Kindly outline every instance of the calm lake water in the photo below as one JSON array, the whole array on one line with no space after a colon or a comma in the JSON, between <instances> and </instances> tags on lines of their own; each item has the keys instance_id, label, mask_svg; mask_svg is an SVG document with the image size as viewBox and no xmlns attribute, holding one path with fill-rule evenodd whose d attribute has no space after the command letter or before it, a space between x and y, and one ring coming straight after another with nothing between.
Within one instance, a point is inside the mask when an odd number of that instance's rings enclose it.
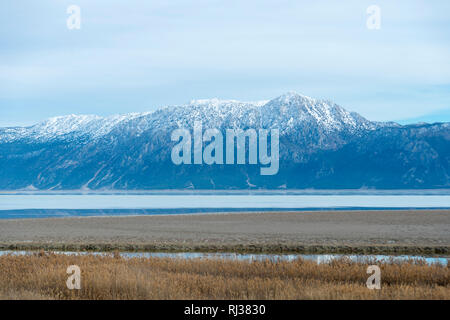
<instances>
[{"instance_id":1,"label":"calm lake water","mask_svg":"<svg viewBox=\"0 0 450 320\"><path fill-rule=\"evenodd\" d=\"M404 255L400 256L376 255L344 255L332 254L311 255L297 254L247 254L225 253L172 253L150 252L139 253L133 252L123 252L119 254L126 258L131 258L135 257L144 258L157 257L161 258L184 259L223 259L230 260L253 261L292 261L301 258L310 261L314 261L318 263L327 263L333 260L345 257L356 262L368 262L372 263L383 262L392 262L396 263L403 262L408 260L423 261L428 264L438 264L446 266L450 257L435 257L413 256ZM92 252L88 253L84 252L80 253L72 252L57 252L58 254L75 255L83 255L87 254L104 255L109 253ZM25 251L0 251L0 255L11 254L24 255L32 253Z\"/></svg>"},{"instance_id":2,"label":"calm lake water","mask_svg":"<svg viewBox=\"0 0 450 320\"><path fill-rule=\"evenodd\" d=\"M250 192L246 193L232 192L164 192L142 193L66 193L6 192L0 193L0 218L27 218L50 217L114 215L169 214L212 212L255 211L264 210L274 211L279 210L319 210L323 209L332 210L355 209L385 209L444 208L450 208L450 190L425 190L412 192L402 191L389 192L385 191L327 191L315 192L309 191L267 192Z\"/></svg>"}]
</instances>

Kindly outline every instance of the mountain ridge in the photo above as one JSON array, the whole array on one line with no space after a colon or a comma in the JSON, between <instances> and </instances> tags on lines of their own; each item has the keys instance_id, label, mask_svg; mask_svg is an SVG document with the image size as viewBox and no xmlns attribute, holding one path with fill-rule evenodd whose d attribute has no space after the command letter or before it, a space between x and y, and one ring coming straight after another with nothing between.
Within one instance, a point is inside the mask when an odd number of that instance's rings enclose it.
<instances>
[{"instance_id":1,"label":"mountain ridge","mask_svg":"<svg viewBox=\"0 0 450 320\"><path fill-rule=\"evenodd\" d=\"M355 112L350 112L330 101L315 99L291 92L268 101L260 102L241 102L233 100L201 99L179 106L168 106L149 112L102 117L94 115L71 115L51 118L30 127L0 128L0 190L15 190L28 187L40 190L57 189L143 189L188 188L203 189L288 188L442 188L450 186L450 123L402 125L392 122L377 122L368 120ZM202 121L204 129L216 128L223 132L227 129L238 128L245 129L276 128L280 130L280 173L273 177L259 177L257 168L250 165L175 166L170 160L170 151L174 144L170 139L170 133L180 127L191 129L195 121Z\"/></svg>"}]
</instances>

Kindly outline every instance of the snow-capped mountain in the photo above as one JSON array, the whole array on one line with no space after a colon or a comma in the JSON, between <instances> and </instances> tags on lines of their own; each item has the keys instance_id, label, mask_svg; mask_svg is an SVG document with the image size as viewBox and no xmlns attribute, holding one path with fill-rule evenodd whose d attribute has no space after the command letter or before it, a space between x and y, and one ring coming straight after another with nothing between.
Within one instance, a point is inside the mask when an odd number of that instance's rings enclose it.
<instances>
[{"instance_id":1,"label":"snow-capped mountain","mask_svg":"<svg viewBox=\"0 0 450 320\"><path fill-rule=\"evenodd\" d=\"M425 124L410 126L401 126L395 123L372 122L329 101L318 100L294 93L288 93L269 101L247 102L214 99L194 100L185 105L160 108L156 111L104 117L93 115L72 115L52 118L30 127L0 128L0 189L36 188L41 189L115 189L194 188L353 188L367 187L390 188L450 187L450 124ZM217 128L223 132L231 128L280 129L280 171L276 176L261 177L256 167L248 165L176 166L170 161L170 153L174 144L169 137L175 128L192 128L195 121L201 121L204 129Z\"/></svg>"},{"instance_id":2,"label":"snow-capped mountain","mask_svg":"<svg viewBox=\"0 0 450 320\"><path fill-rule=\"evenodd\" d=\"M288 93L270 101L248 102L241 102L233 100L206 99L198 100L193 100L187 105L163 108L154 112L140 113L135 113L105 117L94 115L70 115L51 118L43 122L27 128L22 127L1 129L0 142L10 142L25 139L40 141L48 141L56 139L76 139L83 136L93 139L99 138L108 134L115 128L128 123L139 124L136 129L140 132L150 129L157 129L158 124L162 128L175 124L179 126L192 126L194 121L201 121L207 126L213 128L227 127L234 128L278 128L286 133L303 124L315 125L328 132L345 130L352 131L376 129L380 125L367 120L356 113L351 113L339 106L329 101L316 100L296 93Z\"/></svg>"},{"instance_id":3,"label":"snow-capped mountain","mask_svg":"<svg viewBox=\"0 0 450 320\"><path fill-rule=\"evenodd\" d=\"M48 141L56 139L75 139L84 136L95 139L108 134L115 126L124 121L128 121L143 114L134 113L126 115L119 115L108 117L102 117L95 115L76 115L72 114L67 116L62 116L51 118L43 122L33 126L25 128L21 127L9 128L0 129L0 142L11 142L26 139L32 141Z\"/></svg>"}]
</instances>

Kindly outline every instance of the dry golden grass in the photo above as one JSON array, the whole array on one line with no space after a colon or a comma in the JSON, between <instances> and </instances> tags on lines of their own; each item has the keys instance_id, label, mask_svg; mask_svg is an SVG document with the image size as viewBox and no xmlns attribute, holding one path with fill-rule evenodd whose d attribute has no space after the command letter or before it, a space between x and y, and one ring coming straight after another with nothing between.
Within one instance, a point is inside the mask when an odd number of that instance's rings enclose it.
<instances>
[{"instance_id":1,"label":"dry golden grass","mask_svg":"<svg viewBox=\"0 0 450 320\"><path fill-rule=\"evenodd\" d=\"M343 259L319 265L314 262L302 260L277 262L263 261L189 260L162 258L123 258L116 254L104 256L85 255L69 256L42 252L25 256L7 255L0 257L0 299L450 299L450 268L437 265L430 266L420 262L390 263L378 263L381 269L382 290L369 290L366 286L368 264L358 263ZM78 265L81 270L81 290L69 290L66 286L67 275L66 270L69 265Z\"/></svg>"}]
</instances>

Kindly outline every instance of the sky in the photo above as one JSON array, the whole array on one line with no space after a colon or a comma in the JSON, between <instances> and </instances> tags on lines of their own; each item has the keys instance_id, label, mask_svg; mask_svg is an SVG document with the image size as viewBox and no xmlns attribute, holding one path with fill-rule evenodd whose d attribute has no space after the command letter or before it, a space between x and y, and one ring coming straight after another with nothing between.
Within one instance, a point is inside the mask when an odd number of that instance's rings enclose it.
<instances>
[{"instance_id":1,"label":"sky","mask_svg":"<svg viewBox=\"0 0 450 320\"><path fill-rule=\"evenodd\" d=\"M401 123L450 121L450 0L245 0L39 0L2 0L0 4L0 126L27 126L54 116L70 114L89 114L108 115L122 113L151 111L162 106L184 104L193 99L218 98L246 101L267 100L292 91L316 98L331 100L351 111L356 111L370 120L397 121ZM67 27L69 5L77 5L80 9L81 29L71 29ZM380 9L380 29L369 29L367 7L377 5Z\"/></svg>"}]
</instances>

